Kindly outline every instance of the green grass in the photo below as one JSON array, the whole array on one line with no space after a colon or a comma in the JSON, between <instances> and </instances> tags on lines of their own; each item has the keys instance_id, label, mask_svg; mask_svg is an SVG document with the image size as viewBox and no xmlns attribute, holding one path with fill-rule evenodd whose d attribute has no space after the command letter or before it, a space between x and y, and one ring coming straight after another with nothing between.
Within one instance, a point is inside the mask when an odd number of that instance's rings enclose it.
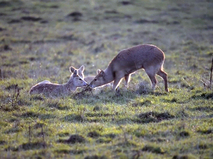
<instances>
[{"instance_id":1,"label":"green grass","mask_svg":"<svg viewBox=\"0 0 213 159\"><path fill-rule=\"evenodd\" d=\"M213 4L209 1L168 1L158 0L154 2L135 0L126 5L124 1L67 1L27 1L23 2L18 0L14 2L9 0L0 2L0 135L0 158L91 158L183 158L213 158L213 143L212 139L213 133L213 91L203 86L202 80L208 83L213 52L212 33L212 10ZM85 75L95 75L97 69L104 69L115 55L121 50L142 43L151 43L160 47L165 53L166 58L164 68L168 75L170 93L165 92L162 78L158 78L158 86L154 92L150 91L151 87L147 76L144 71L139 71L132 75L128 91L124 87L124 82L120 86L120 95L115 94L110 88L105 88L82 95L76 94L82 90L78 89L72 96L57 98L47 98L39 95L29 96L29 89L35 84L43 80L59 83L65 83L70 75L69 66L79 67L85 65ZM68 15L74 12L80 12L82 16L74 17Z\"/></svg>"}]
</instances>

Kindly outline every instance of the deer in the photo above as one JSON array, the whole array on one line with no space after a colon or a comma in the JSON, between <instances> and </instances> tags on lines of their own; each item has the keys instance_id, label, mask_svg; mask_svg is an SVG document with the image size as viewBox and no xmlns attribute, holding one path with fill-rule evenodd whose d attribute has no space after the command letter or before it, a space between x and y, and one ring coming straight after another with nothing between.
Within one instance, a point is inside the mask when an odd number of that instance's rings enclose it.
<instances>
[{"instance_id":1,"label":"deer","mask_svg":"<svg viewBox=\"0 0 213 159\"><path fill-rule=\"evenodd\" d=\"M75 67L70 67L70 68L73 73L75 69L77 70L79 76L83 79L88 83L89 83L93 80L95 76L91 75L85 76L84 73L85 67L83 64L79 69L74 68ZM98 70L97 71L98 73Z\"/></svg>"},{"instance_id":2,"label":"deer","mask_svg":"<svg viewBox=\"0 0 213 159\"><path fill-rule=\"evenodd\" d=\"M93 89L97 90L95 91L96 93L100 91L100 89L98 88L111 88L112 87L112 83L107 83L107 84L100 86L97 88L98 87L94 88ZM88 75L90 76L86 76L82 78L88 83L89 83L96 77L92 75ZM97 72L97 75L100 71L100 70L99 68L96 72ZM98 89L99 91L97 91ZM88 86L89 88L89 85Z\"/></svg>"},{"instance_id":3,"label":"deer","mask_svg":"<svg viewBox=\"0 0 213 159\"><path fill-rule=\"evenodd\" d=\"M78 73L78 75L88 83L89 83L93 80L95 76L90 75L86 76L84 74L85 66L83 65L78 69L77 69L73 67L70 68L72 72L76 69ZM98 70L97 71L98 73Z\"/></svg>"},{"instance_id":4,"label":"deer","mask_svg":"<svg viewBox=\"0 0 213 159\"><path fill-rule=\"evenodd\" d=\"M61 84L53 83L47 80L40 82L33 86L31 88L29 92L31 95L36 94L42 94L45 96L50 97L48 96L54 97L61 96L65 96L69 95L77 89L77 87L82 87L87 86L87 82L82 79L78 74L79 73L83 73L84 69L84 67L83 66L78 69L77 69L72 66L69 69L71 73L70 77L67 83L63 84Z\"/></svg>"},{"instance_id":5,"label":"deer","mask_svg":"<svg viewBox=\"0 0 213 159\"><path fill-rule=\"evenodd\" d=\"M125 79L125 85L128 89L128 85L130 81L131 75L132 74L136 71L140 69L144 69L148 76L151 82L152 86L152 88L153 92L157 83L156 77L156 74L163 78L164 81L165 91L168 92L168 90L167 73L163 71L163 66L165 59L165 55L163 51L161 49L154 45L148 44L142 44L129 48L125 49L121 51L114 57L105 70L100 70L98 74L95 77L90 83L89 86L92 88L98 87L106 84L109 83L113 82L113 90L117 92L118 91L118 87L120 83L123 78Z\"/></svg>"}]
</instances>

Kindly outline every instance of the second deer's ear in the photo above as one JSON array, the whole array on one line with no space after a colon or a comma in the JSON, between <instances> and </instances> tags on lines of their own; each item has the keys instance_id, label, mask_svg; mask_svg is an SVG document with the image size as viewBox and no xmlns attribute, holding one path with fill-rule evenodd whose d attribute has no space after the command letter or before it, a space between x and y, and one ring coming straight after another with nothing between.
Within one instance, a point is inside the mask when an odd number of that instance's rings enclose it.
<instances>
[{"instance_id":1,"label":"second deer's ear","mask_svg":"<svg viewBox=\"0 0 213 159\"><path fill-rule=\"evenodd\" d=\"M83 64L79 69L82 73L83 72L85 68Z\"/></svg>"},{"instance_id":2,"label":"second deer's ear","mask_svg":"<svg viewBox=\"0 0 213 159\"><path fill-rule=\"evenodd\" d=\"M69 69L71 73L75 73L73 72L77 69L75 67L71 66Z\"/></svg>"},{"instance_id":3,"label":"second deer's ear","mask_svg":"<svg viewBox=\"0 0 213 159\"><path fill-rule=\"evenodd\" d=\"M105 73L102 69L99 73L102 75L106 74Z\"/></svg>"},{"instance_id":4,"label":"second deer's ear","mask_svg":"<svg viewBox=\"0 0 213 159\"><path fill-rule=\"evenodd\" d=\"M77 74L77 70L74 70L73 74L76 76Z\"/></svg>"},{"instance_id":5,"label":"second deer's ear","mask_svg":"<svg viewBox=\"0 0 213 159\"><path fill-rule=\"evenodd\" d=\"M103 70L99 69L97 70L97 74L98 74Z\"/></svg>"}]
</instances>

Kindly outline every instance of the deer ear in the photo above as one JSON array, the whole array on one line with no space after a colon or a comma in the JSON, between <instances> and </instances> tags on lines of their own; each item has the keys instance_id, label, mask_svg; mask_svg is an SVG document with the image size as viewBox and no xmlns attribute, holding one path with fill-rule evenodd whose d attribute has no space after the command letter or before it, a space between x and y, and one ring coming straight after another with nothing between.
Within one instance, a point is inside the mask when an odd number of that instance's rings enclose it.
<instances>
[{"instance_id":1,"label":"deer ear","mask_svg":"<svg viewBox=\"0 0 213 159\"><path fill-rule=\"evenodd\" d=\"M75 67L71 66L69 69L71 73L75 73L73 72L77 69Z\"/></svg>"},{"instance_id":2,"label":"deer ear","mask_svg":"<svg viewBox=\"0 0 213 159\"><path fill-rule=\"evenodd\" d=\"M100 75L104 75L105 73L102 69L99 73Z\"/></svg>"},{"instance_id":3,"label":"deer ear","mask_svg":"<svg viewBox=\"0 0 213 159\"><path fill-rule=\"evenodd\" d=\"M84 65L83 65L79 68L79 69L82 73L85 69Z\"/></svg>"},{"instance_id":4,"label":"deer ear","mask_svg":"<svg viewBox=\"0 0 213 159\"><path fill-rule=\"evenodd\" d=\"M74 69L73 75L76 76L78 74L76 69L75 71Z\"/></svg>"},{"instance_id":5,"label":"deer ear","mask_svg":"<svg viewBox=\"0 0 213 159\"><path fill-rule=\"evenodd\" d=\"M98 74L103 70L99 69L96 71L97 73Z\"/></svg>"},{"instance_id":6,"label":"deer ear","mask_svg":"<svg viewBox=\"0 0 213 159\"><path fill-rule=\"evenodd\" d=\"M103 76L105 73L104 71L99 69L98 72L98 74Z\"/></svg>"}]
</instances>

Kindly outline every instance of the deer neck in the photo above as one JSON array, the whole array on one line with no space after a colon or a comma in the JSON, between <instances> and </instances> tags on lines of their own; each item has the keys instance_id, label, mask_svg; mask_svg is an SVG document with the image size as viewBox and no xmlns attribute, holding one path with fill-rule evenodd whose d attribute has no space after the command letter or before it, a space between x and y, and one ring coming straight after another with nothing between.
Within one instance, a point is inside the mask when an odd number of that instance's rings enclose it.
<instances>
[{"instance_id":1,"label":"deer neck","mask_svg":"<svg viewBox=\"0 0 213 159\"><path fill-rule=\"evenodd\" d=\"M71 78L66 84L63 84L64 89L69 90L67 91L72 91L72 92L76 90L76 88L78 87L74 86L74 83Z\"/></svg>"},{"instance_id":2,"label":"deer neck","mask_svg":"<svg viewBox=\"0 0 213 159\"><path fill-rule=\"evenodd\" d=\"M106 83L109 83L113 81L114 79L113 73L111 68L110 65L104 70L105 74L105 79Z\"/></svg>"}]
</instances>

